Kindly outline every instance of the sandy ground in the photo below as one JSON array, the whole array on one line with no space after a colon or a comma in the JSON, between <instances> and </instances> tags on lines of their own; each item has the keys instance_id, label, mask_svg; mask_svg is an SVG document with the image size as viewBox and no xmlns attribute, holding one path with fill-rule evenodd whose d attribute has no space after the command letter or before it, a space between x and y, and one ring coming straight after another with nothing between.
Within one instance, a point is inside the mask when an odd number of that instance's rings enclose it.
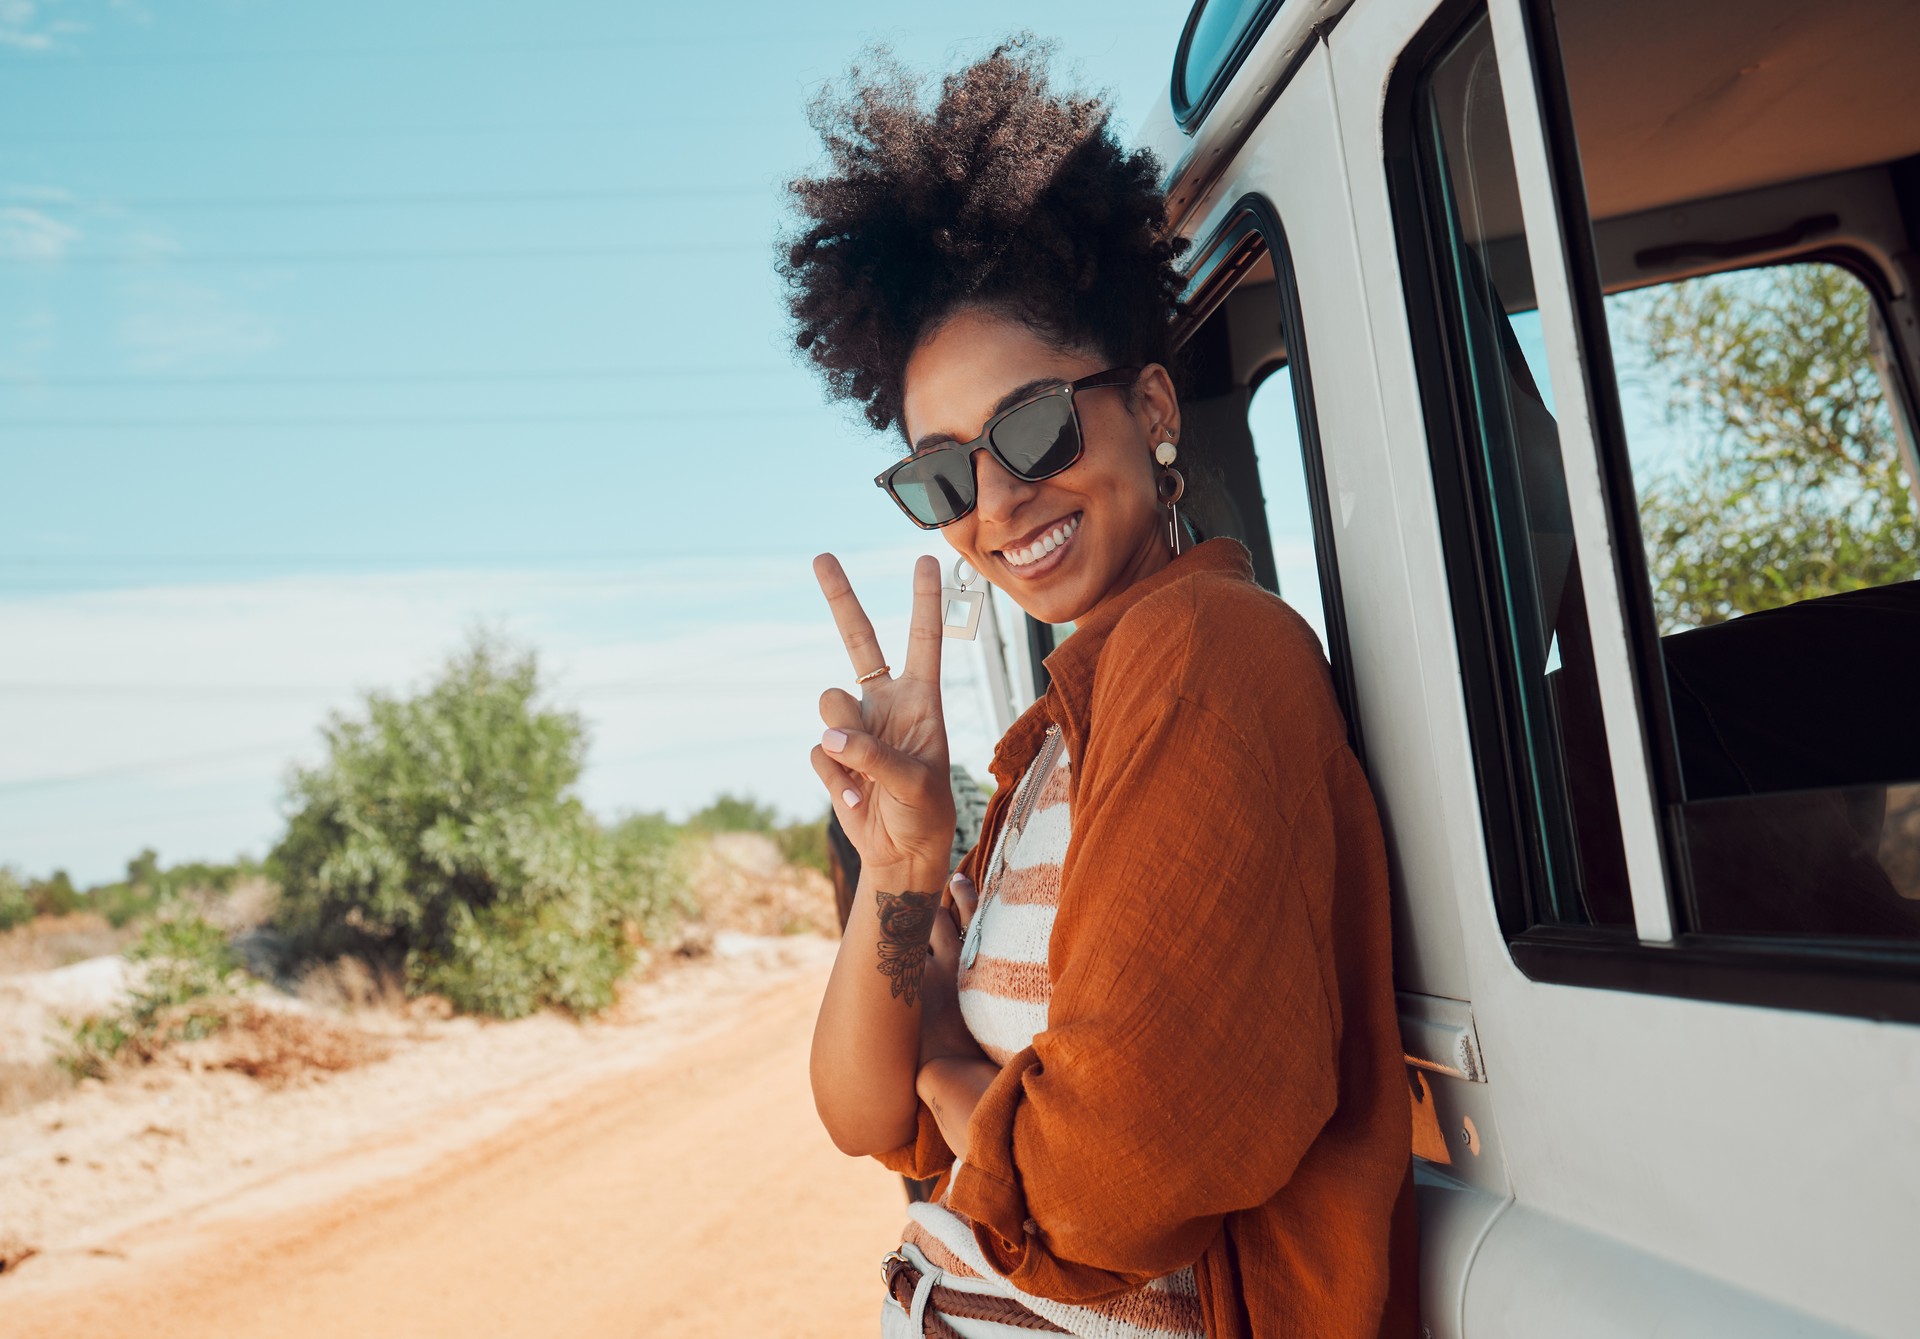
<instances>
[{"instance_id":1,"label":"sandy ground","mask_svg":"<svg viewBox=\"0 0 1920 1339\"><path fill-rule=\"evenodd\" d=\"M456 1019L393 1038L393 1057L352 1072L277 1091L238 1076L157 1067L136 1079L89 1087L0 1118L0 1232L38 1250L0 1277L0 1333L12 1338L381 1336L849 1336L877 1331L879 1258L897 1240L906 1202L896 1177L833 1150L813 1113L806 1080L807 1037L834 947L825 938L723 935L713 956L636 987L609 1019L584 1026L546 1017L489 1026Z\"/></svg>"}]
</instances>

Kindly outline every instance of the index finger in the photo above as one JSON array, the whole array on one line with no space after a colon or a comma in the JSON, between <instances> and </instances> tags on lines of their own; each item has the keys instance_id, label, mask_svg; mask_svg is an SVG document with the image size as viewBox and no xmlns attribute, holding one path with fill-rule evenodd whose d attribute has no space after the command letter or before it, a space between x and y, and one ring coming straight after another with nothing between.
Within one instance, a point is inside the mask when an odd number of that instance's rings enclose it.
<instances>
[{"instance_id":1,"label":"index finger","mask_svg":"<svg viewBox=\"0 0 1920 1339\"><path fill-rule=\"evenodd\" d=\"M905 667L902 676L934 684L939 684L944 631L942 621L943 598L939 562L930 556L922 556L916 560L913 579L914 594Z\"/></svg>"},{"instance_id":2,"label":"index finger","mask_svg":"<svg viewBox=\"0 0 1920 1339\"><path fill-rule=\"evenodd\" d=\"M871 624L837 558L829 553L816 556L813 565L816 578L827 601L856 675L863 675L879 668L886 663Z\"/></svg>"}]
</instances>

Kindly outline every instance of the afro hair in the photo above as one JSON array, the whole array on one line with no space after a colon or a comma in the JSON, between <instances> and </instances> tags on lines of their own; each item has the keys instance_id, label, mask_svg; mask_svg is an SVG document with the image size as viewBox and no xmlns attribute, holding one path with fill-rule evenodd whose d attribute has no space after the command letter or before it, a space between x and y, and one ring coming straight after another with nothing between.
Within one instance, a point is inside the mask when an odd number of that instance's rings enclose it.
<instances>
[{"instance_id":1,"label":"afro hair","mask_svg":"<svg viewBox=\"0 0 1920 1339\"><path fill-rule=\"evenodd\" d=\"M919 341L959 309L984 308L1019 322L1058 347L1087 350L1114 365L1172 364L1171 332L1183 282L1174 261L1187 243L1168 237L1158 164L1151 152L1124 150L1109 130L1107 108L1096 98L1056 94L1048 85L1045 47L1019 36L943 79L932 108L925 108L921 81L880 50L813 101L809 115L827 150L827 171L789 183L798 226L781 240L780 274L786 281L796 342L820 370L832 395L859 403L876 431L901 423L904 368Z\"/></svg>"}]
</instances>

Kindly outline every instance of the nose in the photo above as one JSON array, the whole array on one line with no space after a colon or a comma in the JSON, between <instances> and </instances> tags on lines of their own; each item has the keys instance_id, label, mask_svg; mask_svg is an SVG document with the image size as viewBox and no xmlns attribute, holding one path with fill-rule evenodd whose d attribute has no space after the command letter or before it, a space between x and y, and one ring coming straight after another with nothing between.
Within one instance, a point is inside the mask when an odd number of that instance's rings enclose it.
<instances>
[{"instance_id":1,"label":"nose","mask_svg":"<svg viewBox=\"0 0 1920 1339\"><path fill-rule=\"evenodd\" d=\"M1006 469L990 452L983 448L974 452L972 460L976 487L978 513L982 519L994 523L1005 523L1034 493L1038 485L1019 478Z\"/></svg>"}]
</instances>

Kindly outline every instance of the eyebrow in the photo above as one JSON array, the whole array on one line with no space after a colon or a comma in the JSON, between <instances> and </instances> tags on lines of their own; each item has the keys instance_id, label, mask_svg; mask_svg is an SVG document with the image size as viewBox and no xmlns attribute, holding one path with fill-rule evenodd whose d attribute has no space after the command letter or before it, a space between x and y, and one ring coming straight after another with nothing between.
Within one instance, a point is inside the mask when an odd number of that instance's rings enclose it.
<instances>
[{"instance_id":1,"label":"eyebrow","mask_svg":"<svg viewBox=\"0 0 1920 1339\"><path fill-rule=\"evenodd\" d=\"M1067 379L1059 376L1048 376L1034 379L1012 389L999 398L987 416L989 420L1010 407L1043 391L1068 384ZM947 433L935 432L924 435L913 444L912 450L915 454L960 440Z\"/></svg>"}]
</instances>

